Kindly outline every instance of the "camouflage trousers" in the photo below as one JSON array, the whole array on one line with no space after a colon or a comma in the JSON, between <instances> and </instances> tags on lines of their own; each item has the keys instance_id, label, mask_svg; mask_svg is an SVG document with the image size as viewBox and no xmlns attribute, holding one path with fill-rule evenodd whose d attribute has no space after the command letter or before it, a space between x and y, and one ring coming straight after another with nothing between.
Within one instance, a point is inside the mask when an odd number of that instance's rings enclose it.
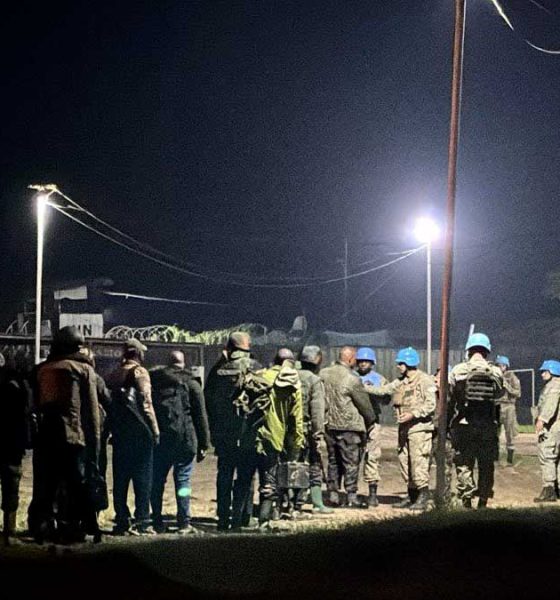
<instances>
[{"instance_id":1,"label":"camouflage trousers","mask_svg":"<svg viewBox=\"0 0 560 600\"><path fill-rule=\"evenodd\" d=\"M500 404L500 427L503 426L506 438L506 446L508 450L514 450L514 439L517 435L517 420L515 404Z\"/></svg>"},{"instance_id":2,"label":"camouflage trousers","mask_svg":"<svg viewBox=\"0 0 560 600\"><path fill-rule=\"evenodd\" d=\"M560 432L555 430L549 431L543 430L538 439L538 456L542 475L543 487L554 486L556 482L560 480Z\"/></svg>"},{"instance_id":3,"label":"camouflage trousers","mask_svg":"<svg viewBox=\"0 0 560 600\"><path fill-rule=\"evenodd\" d=\"M432 451L432 445L433 431L426 431L410 432L407 427L399 426L399 438L398 457L401 474L409 489L419 489L429 487L429 479L430 459Z\"/></svg>"},{"instance_id":4,"label":"camouflage trousers","mask_svg":"<svg viewBox=\"0 0 560 600\"><path fill-rule=\"evenodd\" d=\"M381 431L381 427L377 422L369 432L366 448L364 463L364 481L369 484L372 483L376 483L380 480L379 463L381 456L381 443L380 439Z\"/></svg>"},{"instance_id":5,"label":"camouflage trousers","mask_svg":"<svg viewBox=\"0 0 560 600\"><path fill-rule=\"evenodd\" d=\"M493 497L494 476L494 463L498 456L498 432L496 426L490 424L486 426L458 425L452 431L452 441L455 451L454 460L457 473L457 495L459 499L470 498L477 494L480 498L485 499ZM478 468L478 485L476 484L474 474L476 464Z\"/></svg>"}]
</instances>

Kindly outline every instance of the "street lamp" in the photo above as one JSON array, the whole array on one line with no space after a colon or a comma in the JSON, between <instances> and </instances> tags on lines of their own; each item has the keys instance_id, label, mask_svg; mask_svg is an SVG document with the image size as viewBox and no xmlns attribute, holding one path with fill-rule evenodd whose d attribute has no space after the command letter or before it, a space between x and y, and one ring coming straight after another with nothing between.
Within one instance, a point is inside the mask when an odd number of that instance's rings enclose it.
<instances>
[{"instance_id":1,"label":"street lamp","mask_svg":"<svg viewBox=\"0 0 560 600\"><path fill-rule=\"evenodd\" d=\"M29 188L37 190L36 200L37 214L37 248L36 281L36 296L35 319L35 364L40 363L41 324L42 310L42 286L43 264L44 235L46 220L46 214L50 196L57 190L56 186L52 184L42 185L34 185L29 185Z\"/></svg>"},{"instance_id":2,"label":"street lamp","mask_svg":"<svg viewBox=\"0 0 560 600\"><path fill-rule=\"evenodd\" d=\"M432 219L425 217L417 219L414 231L415 235L419 242L425 244L427 260L427 352L427 372L432 373L431 355L432 353L432 313L431 284L431 252L432 244L437 238L439 234L439 227Z\"/></svg>"}]
</instances>

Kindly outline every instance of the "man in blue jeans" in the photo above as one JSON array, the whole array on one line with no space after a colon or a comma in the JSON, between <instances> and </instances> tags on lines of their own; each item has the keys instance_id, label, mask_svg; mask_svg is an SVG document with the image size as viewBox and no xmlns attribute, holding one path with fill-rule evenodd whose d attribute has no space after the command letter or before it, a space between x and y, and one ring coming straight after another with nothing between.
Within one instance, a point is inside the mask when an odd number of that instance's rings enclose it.
<instances>
[{"instance_id":1,"label":"man in blue jeans","mask_svg":"<svg viewBox=\"0 0 560 600\"><path fill-rule=\"evenodd\" d=\"M184 534L194 533L195 529L191 525L190 503L191 495L191 480L195 456L199 462L204 459L210 437L204 396L200 384L185 371L185 357L181 351L171 351L167 367L154 369L151 373L154 406L160 430L160 443L154 453L153 485L151 499L153 526L156 532L163 534L166 530L162 515L162 507L164 488L169 471L173 466L173 472L177 506L177 524L179 533Z\"/></svg>"}]
</instances>

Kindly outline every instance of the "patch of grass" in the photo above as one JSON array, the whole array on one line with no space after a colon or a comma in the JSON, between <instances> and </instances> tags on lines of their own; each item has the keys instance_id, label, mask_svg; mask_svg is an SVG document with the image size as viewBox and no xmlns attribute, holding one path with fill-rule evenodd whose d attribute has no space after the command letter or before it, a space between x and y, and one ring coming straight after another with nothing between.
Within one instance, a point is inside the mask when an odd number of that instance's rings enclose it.
<instances>
[{"instance_id":1,"label":"patch of grass","mask_svg":"<svg viewBox=\"0 0 560 600\"><path fill-rule=\"evenodd\" d=\"M518 425L518 432L521 433L535 433L535 426L533 425Z\"/></svg>"}]
</instances>

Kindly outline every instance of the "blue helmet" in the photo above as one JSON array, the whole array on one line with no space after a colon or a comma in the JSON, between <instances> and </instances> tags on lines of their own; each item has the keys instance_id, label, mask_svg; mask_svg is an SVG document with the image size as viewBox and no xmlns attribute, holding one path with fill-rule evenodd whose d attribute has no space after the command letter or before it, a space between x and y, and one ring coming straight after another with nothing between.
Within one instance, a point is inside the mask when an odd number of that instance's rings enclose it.
<instances>
[{"instance_id":1,"label":"blue helmet","mask_svg":"<svg viewBox=\"0 0 560 600\"><path fill-rule=\"evenodd\" d=\"M503 355L498 355L496 358L495 363L498 365L503 365L509 368L510 366L510 362L508 357Z\"/></svg>"},{"instance_id":2,"label":"blue helmet","mask_svg":"<svg viewBox=\"0 0 560 600\"><path fill-rule=\"evenodd\" d=\"M376 355L374 350L368 347L362 347L357 350L356 357L356 361L369 361L375 363L376 361Z\"/></svg>"},{"instance_id":3,"label":"blue helmet","mask_svg":"<svg viewBox=\"0 0 560 600\"><path fill-rule=\"evenodd\" d=\"M397 354L395 362L398 364L403 363L410 367L417 367L420 363L420 357L418 353L415 349L411 347L407 347L399 350Z\"/></svg>"},{"instance_id":4,"label":"blue helmet","mask_svg":"<svg viewBox=\"0 0 560 600\"><path fill-rule=\"evenodd\" d=\"M549 371L552 375L556 376L560 376L560 361L554 360L545 360L539 369L541 371Z\"/></svg>"},{"instance_id":5,"label":"blue helmet","mask_svg":"<svg viewBox=\"0 0 560 600\"><path fill-rule=\"evenodd\" d=\"M491 351L491 344L489 339L487 335L482 333L473 333L468 339L466 344L465 349L468 350L474 347L481 347L485 349L489 352Z\"/></svg>"}]
</instances>

